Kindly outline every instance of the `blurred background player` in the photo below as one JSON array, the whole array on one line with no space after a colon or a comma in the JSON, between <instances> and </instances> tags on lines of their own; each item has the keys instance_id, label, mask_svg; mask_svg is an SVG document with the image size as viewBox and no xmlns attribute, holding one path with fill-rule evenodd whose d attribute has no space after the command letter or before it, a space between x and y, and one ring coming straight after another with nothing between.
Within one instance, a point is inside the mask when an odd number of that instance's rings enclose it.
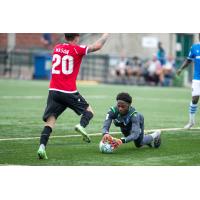
<instances>
[{"instance_id":1,"label":"blurred background player","mask_svg":"<svg viewBox=\"0 0 200 200\"><path fill-rule=\"evenodd\" d=\"M137 56L134 56L131 60L129 59L127 64L126 71L126 75L129 80L130 78L135 76L136 77L135 84L138 85L139 85L141 76L142 76L143 72L143 68L141 59Z\"/></svg>"},{"instance_id":2,"label":"blurred background player","mask_svg":"<svg viewBox=\"0 0 200 200\"><path fill-rule=\"evenodd\" d=\"M175 68L176 66L174 58L173 58L170 54L167 58L165 65L164 64L162 68L163 70L163 86L172 86L172 82L175 74Z\"/></svg>"},{"instance_id":3,"label":"blurred background player","mask_svg":"<svg viewBox=\"0 0 200 200\"><path fill-rule=\"evenodd\" d=\"M53 47L52 44L52 38L51 33L43 33L41 39L41 41L44 46L44 48L45 48L49 49Z\"/></svg>"},{"instance_id":4,"label":"blurred background player","mask_svg":"<svg viewBox=\"0 0 200 200\"><path fill-rule=\"evenodd\" d=\"M55 125L57 119L65 109L69 108L73 110L76 114L81 115L80 124L76 125L75 128L76 131L82 134L83 140L89 143L90 139L84 128L88 125L93 116L93 111L91 107L87 102L81 95L77 90L76 83L77 75L78 75L83 56L84 56L88 53L96 51L101 49L105 43L108 37L108 34L103 34L96 42L91 45L87 46L82 45L78 45L81 36L77 33L66 33L65 36L67 43L59 44L54 47L52 62L52 66L51 77L49 88L49 93L47 101L47 105L42 119L46 122L40 138L40 144L38 152L39 159L48 159L46 153L45 149L50 135Z\"/></svg>"},{"instance_id":5,"label":"blurred background player","mask_svg":"<svg viewBox=\"0 0 200 200\"><path fill-rule=\"evenodd\" d=\"M162 85L163 81L163 77L162 66L160 62L155 54L153 54L152 57L152 59L145 64L146 69L144 74L144 78L145 80L148 84L149 85Z\"/></svg>"},{"instance_id":6,"label":"blurred background player","mask_svg":"<svg viewBox=\"0 0 200 200\"><path fill-rule=\"evenodd\" d=\"M188 56L177 71L177 75L180 75L183 69L184 69L189 66L190 62L194 62L194 71L192 83L192 101L190 102L189 109L189 122L184 128L188 129L192 128L195 124L195 116L197 109L200 93L200 43L195 43L197 44L193 44L189 52ZM200 39L200 33L199 35L199 41Z\"/></svg>"},{"instance_id":7,"label":"blurred background player","mask_svg":"<svg viewBox=\"0 0 200 200\"><path fill-rule=\"evenodd\" d=\"M125 83L126 81L126 71L128 64L128 60L126 56L125 55L124 50L123 52L123 49L121 53L115 69L115 73L118 78L118 79L121 83Z\"/></svg>"},{"instance_id":8,"label":"blurred background player","mask_svg":"<svg viewBox=\"0 0 200 200\"><path fill-rule=\"evenodd\" d=\"M158 48L157 55L156 55L162 66L165 65L166 61L166 54L164 48L162 47L162 43L160 42L158 42Z\"/></svg>"},{"instance_id":9,"label":"blurred background player","mask_svg":"<svg viewBox=\"0 0 200 200\"><path fill-rule=\"evenodd\" d=\"M114 144L114 149L118 147L119 145L133 141L134 142L136 147L139 148L145 145L152 147L158 148L160 146L161 142L161 133L159 130L154 132L154 133L146 135L144 135L144 119L143 115L137 112L134 107L131 106L132 102L132 97L127 93L123 93L123 92L118 94L116 98L117 104L116 106L110 108L112 109L107 113L106 120L104 121L103 130L103 140L107 140L108 138L108 141L112 140L111 136L109 134L109 130L112 122L113 120L114 125L118 127L120 127L121 131L124 136L120 139L113 138Z\"/></svg>"}]
</instances>

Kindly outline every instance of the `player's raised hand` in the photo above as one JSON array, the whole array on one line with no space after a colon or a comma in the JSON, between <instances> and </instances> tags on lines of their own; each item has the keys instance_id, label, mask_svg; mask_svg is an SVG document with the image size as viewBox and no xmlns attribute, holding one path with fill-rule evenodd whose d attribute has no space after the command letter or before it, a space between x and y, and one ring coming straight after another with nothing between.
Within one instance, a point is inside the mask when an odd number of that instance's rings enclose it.
<instances>
[{"instance_id":1,"label":"player's raised hand","mask_svg":"<svg viewBox=\"0 0 200 200\"><path fill-rule=\"evenodd\" d=\"M108 38L109 34L107 33L103 33L99 39L95 42L92 44L88 46L88 53L97 51L101 49L104 45Z\"/></svg>"}]
</instances>

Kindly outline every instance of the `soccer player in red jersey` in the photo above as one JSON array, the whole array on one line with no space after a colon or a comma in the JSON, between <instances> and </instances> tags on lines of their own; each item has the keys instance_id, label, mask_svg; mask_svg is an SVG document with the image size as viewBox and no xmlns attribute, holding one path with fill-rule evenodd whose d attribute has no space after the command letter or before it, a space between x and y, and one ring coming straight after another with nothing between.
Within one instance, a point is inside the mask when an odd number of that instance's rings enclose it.
<instances>
[{"instance_id":1,"label":"soccer player in red jersey","mask_svg":"<svg viewBox=\"0 0 200 200\"><path fill-rule=\"evenodd\" d=\"M40 138L40 144L38 154L39 159L47 159L46 148L47 143L50 135L55 125L57 118L68 108L72 109L76 113L81 116L80 123L75 126L76 131L82 134L84 141L89 143L91 141L89 136L85 130L85 128L89 123L93 116L93 111L91 107L78 91L77 92L76 82L83 56L87 55L89 53L97 51L101 49L105 43L108 38L109 34L105 33L94 43L91 45L86 46L82 45L78 45L81 36L77 33L66 33L65 38L67 42L62 44L57 44L54 48L52 62L51 78L49 88L49 93L47 101L47 105L44 113L43 118L45 125Z\"/></svg>"}]
</instances>

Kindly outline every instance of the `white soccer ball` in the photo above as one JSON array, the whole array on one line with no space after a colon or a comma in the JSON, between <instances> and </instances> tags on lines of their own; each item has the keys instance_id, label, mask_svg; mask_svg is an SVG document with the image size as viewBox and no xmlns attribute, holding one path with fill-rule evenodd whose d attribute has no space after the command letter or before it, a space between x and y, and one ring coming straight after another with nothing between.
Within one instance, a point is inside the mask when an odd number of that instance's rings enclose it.
<instances>
[{"instance_id":1,"label":"white soccer ball","mask_svg":"<svg viewBox=\"0 0 200 200\"><path fill-rule=\"evenodd\" d=\"M111 144L110 144L107 142L103 143L102 140L99 145L100 152L105 153L112 153L113 151Z\"/></svg>"}]
</instances>

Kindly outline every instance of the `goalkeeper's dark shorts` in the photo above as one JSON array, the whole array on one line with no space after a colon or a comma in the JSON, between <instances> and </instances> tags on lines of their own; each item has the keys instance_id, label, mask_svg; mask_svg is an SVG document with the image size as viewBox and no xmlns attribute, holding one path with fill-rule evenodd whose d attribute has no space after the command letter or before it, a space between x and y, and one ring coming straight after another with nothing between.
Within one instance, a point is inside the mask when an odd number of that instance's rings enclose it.
<instances>
[{"instance_id":1,"label":"goalkeeper's dark shorts","mask_svg":"<svg viewBox=\"0 0 200 200\"><path fill-rule=\"evenodd\" d=\"M142 141L143 143L144 131L144 118L142 114L138 113L137 114L138 118L137 119L139 124L140 130L140 134L139 134L137 139L132 142L134 142L136 147L139 148L143 146L143 145ZM121 128L121 130L124 136L126 137L131 134L132 128L132 123L130 127L130 125L128 126L124 126L126 127Z\"/></svg>"},{"instance_id":2,"label":"goalkeeper's dark shorts","mask_svg":"<svg viewBox=\"0 0 200 200\"><path fill-rule=\"evenodd\" d=\"M87 109L89 105L85 99L81 96L79 92L73 93L65 93L57 91L50 90L48 96L46 108L44 112L43 119L46 123L47 119L51 116L53 116L57 119L59 115L60 115L68 108L72 109L75 113L79 115L83 114L86 109Z\"/></svg>"},{"instance_id":3,"label":"goalkeeper's dark shorts","mask_svg":"<svg viewBox=\"0 0 200 200\"><path fill-rule=\"evenodd\" d=\"M136 140L133 140L134 143L135 143L135 146L138 148L142 147L144 145L142 143L143 142L143 137L144 137L144 131L141 132ZM123 131L122 132L125 137L129 136L127 134L124 134L124 133L127 133L127 132L125 132L123 133ZM122 129L121 129L122 130Z\"/></svg>"}]
</instances>

